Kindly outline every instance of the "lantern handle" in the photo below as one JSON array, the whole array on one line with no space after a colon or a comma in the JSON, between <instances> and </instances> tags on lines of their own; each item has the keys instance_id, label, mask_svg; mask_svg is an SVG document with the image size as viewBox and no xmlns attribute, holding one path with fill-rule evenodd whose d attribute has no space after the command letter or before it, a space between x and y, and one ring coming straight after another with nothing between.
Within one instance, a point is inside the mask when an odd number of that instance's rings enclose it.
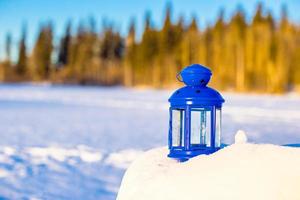
<instances>
[{"instance_id":1,"label":"lantern handle","mask_svg":"<svg viewBox=\"0 0 300 200\"><path fill-rule=\"evenodd\" d=\"M181 75L181 72L179 72L178 74L177 72L176 78L179 82L183 82ZM181 80L180 78L181 76Z\"/></svg>"}]
</instances>

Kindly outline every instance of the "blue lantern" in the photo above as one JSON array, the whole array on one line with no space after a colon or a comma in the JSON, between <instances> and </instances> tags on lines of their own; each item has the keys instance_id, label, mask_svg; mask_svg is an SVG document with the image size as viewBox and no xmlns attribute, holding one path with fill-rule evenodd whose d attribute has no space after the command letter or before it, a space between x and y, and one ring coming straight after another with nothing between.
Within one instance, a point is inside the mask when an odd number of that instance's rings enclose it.
<instances>
[{"instance_id":1,"label":"blue lantern","mask_svg":"<svg viewBox=\"0 0 300 200\"><path fill-rule=\"evenodd\" d=\"M169 99L170 104L169 137L169 149L170 151L168 156L183 161L195 156L202 154L210 154L215 152L221 148L221 107L224 100L220 93L213 89L207 86L212 74L208 68L198 64L194 64L187 67L180 72L177 77L180 75L186 86L175 91Z\"/></svg>"}]
</instances>

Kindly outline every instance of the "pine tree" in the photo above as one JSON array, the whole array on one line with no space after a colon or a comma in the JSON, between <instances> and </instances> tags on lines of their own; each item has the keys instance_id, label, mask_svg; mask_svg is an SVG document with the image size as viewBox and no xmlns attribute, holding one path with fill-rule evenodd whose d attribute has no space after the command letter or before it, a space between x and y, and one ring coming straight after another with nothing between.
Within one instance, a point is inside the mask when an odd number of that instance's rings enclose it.
<instances>
[{"instance_id":1,"label":"pine tree","mask_svg":"<svg viewBox=\"0 0 300 200\"><path fill-rule=\"evenodd\" d=\"M104 32L104 36L101 45L100 57L105 60L114 59L121 59L123 52L124 47L122 38L121 37L118 33L113 30L113 27L108 27Z\"/></svg>"},{"instance_id":2,"label":"pine tree","mask_svg":"<svg viewBox=\"0 0 300 200\"><path fill-rule=\"evenodd\" d=\"M94 57L96 57L96 52L95 48L97 44L98 46L98 41L96 33L96 23L93 17L90 17L87 25L82 25L81 30L79 30L78 41L78 50L77 55L78 57L76 65L77 72L76 70L77 77L78 77L80 82L84 84L89 83L95 83L97 82L96 71L97 73L96 64L94 61Z\"/></svg>"},{"instance_id":3,"label":"pine tree","mask_svg":"<svg viewBox=\"0 0 300 200\"><path fill-rule=\"evenodd\" d=\"M81 60L82 60L82 56L80 52L82 48L82 44L84 44L84 29L83 24L84 23L80 22L77 28L77 30L76 34L72 39L71 37L69 53L68 57L68 64L67 69L66 78L68 81L69 82L78 82L82 79L81 76L82 72L84 68L83 68Z\"/></svg>"},{"instance_id":4,"label":"pine tree","mask_svg":"<svg viewBox=\"0 0 300 200\"><path fill-rule=\"evenodd\" d=\"M295 45L296 41L294 40L295 36L294 35L295 31L293 26L290 23L288 19L286 6L282 6L281 17L279 24L279 28L277 33L276 42L277 46L276 57L276 69L277 81L275 87L272 92L282 92L287 90L289 85L292 81L293 70L292 69L292 57L296 47Z\"/></svg>"},{"instance_id":5,"label":"pine tree","mask_svg":"<svg viewBox=\"0 0 300 200\"><path fill-rule=\"evenodd\" d=\"M7 71L11 70L11 45L12 41L11 34L9 33L7 33L5 40L5 57L3 62L0 61L0 81L5 81L7 75Z\"/></svg>"},{"instance_id":6,"label":"pine tree","mask_svg":"<svg viewBox=\"0 0 300 200\"><path fill-rule=\"evenodd\" d=\"M22 30L22 34L21 39L19 44L19 48L18 57L16 68L16 74L19 76L24 76L26 72L27 68L27 57L26 36L26 26L23 26Z\"/></svg>"},{"instance_id":7,"label":"pine tree","mask_svg":"<svg viewBox=\"0 0 300 200\"><path fill-rule=\"evenodd\" d=\"M82 22L78 25L77 34L72 43L70 50L70 71L71 81L79 82L80 83L84 84L93 81L87 79L91 78L90 75L91 68L93 68L92 63L93 65L92 60L95 55L95 51L94 48L96 44L95 37L96 39L96 35L97 34L92 31L94 29L93 25L89 24L88 26Z\"/></svg>"},{"instance_id":8,"label":"pine tree","mask_svg":"<svg viewBox=\"0 0 300 200\"><path fill-rule=\"evenodd\" d=\"M71 23L70 21L67 25L65 34L62 38L60 44L58 58L58 65L60 66L64 66L68 64L69 60L69 56L70 52L69 53L71 42Z\"/></svg>"},{"instance_id":9,"label":"pine tree","mask_svg":"<svg viewBox=\"0 0 300 200\"><path fill-rule=\"evenodd\" d=\"M166 9L164 22L162 30L160 32L159 53L159 63L164 72L160 74L161 79L164 85L169 85L171 81L172 83L173 77L177 75L175 64L175 60L174 55L176 50L179 46L181 42L180 43L180 32L178 32L179 34L177 34L176 30L176 26L172 23L171 19L172 9L171 5L169 2Z\"/></svg>"},{"instance_id":10,"label":"pine tree","mask_svg":"<svg viewBox=\"0 0 300 200\"><path fill-rule=\"evenodd\" d=\"M133 80L134 74L134 67L136 64L136 58L135 58L137 51L136 38L135 31L135 23L133 19L130 24L129 29L128 36L127 36L125 48L126 48L125 55L124 73L124 85L127 86L132 86L134 83L134 78Z\"/></svg>"},{"instance_id":11,"label":"pine tree","mask_svg":"<svg viewBox=\"0 0 300 200\"><path fill-rule=\"evenodd\" d=\"M182 42L181 47L182 48L181 55L181 59L182 61L181 66L185 66L189 65L193 63L198 63L199 61L199 53L201 45L200 40L200 34L198 28L197 21L194 15L191 22L187 28L187 30L188 31L184 32L184 39L180 42Z\"/></svg>"},{"instance_id":12,"label":"pine tree","mask_svg":"<svg viewBox=\"0 0 300 200\"><path fill-rule=\"evenodd\" d=\"M10 63L11 61L11 50L12 38L10 33L9 32L6 36L5 47L6 59L5 57L6 61L6 62Z\"/></svg>"},{"instance_id":13,"label":"pine tree","mask_svg":"<svg viewBox=\"0 0 300 200\"><path fill-rule=\"evenodd\" d=\"M267 68L273 69L273 66L268 66L269 50L272 38L272 32L270 22L264 14L263 15L264 9L262 3L258 4L256 13L254 17L251 25L251 29L253 44L252 53L253 57L249 59L253 60L253 63L249 71L249 75L252 79L250 83L253 89L261 91L266 90L268 81L266 77L268 77L268 72Z\"/></svg>"},{"instance_id":14,"label":"pine tree","mask_svg":"<svg viewBox=\"0 0 300 200\"><path fill-rule=\"evenodd\" d=\"M110 26L105 27L102 39L101 38L100 49L100 58L102 61L102 70L104 73L103 79L105 84L111 85L112 84L119 84L122 82L121 69L122 69L121 64L124 54L124 43L123 39L118 32L114 31L112 25L108 25Z\"/></svg>"},{"instance_id":15,"label":"pine tree","mask_svg":"<svg viewBox=\"0 0 300 200\"><path fill-rule=\"evenodd\" d=\"M230 23L229 24L229 32L228 34L230 38L230 44L231 42L230 48L233 56L233 60L231 62L232 67L235 69L235 86L238 91L244 91L246 86L245 83L246 75L245 52L245 48L246 36L247 26L244 12L241 7L239 7L236 13L232 18Z\"/></svg>"},{"instance_id":16,"label":"pine tree","mask_svg":"<svg viewBox=\"0 0 300 200\"><path fill-rule=\"evenodd\" d=\"M159 49L159 40L158 31L156 31L153 27L151 20L151 16L150 12L147 12L145 16L145 25L142 37L142 39L139 46L138 47L138 55L137 53L138 59L138 63L135 68L136 69L135 78L136 81L141 84L151 84L155 86L156 87L160 86L161 82L161 67L157 62L157 56Z\"/></svg>"},{"instance_id":17,"label":"pine tree","mask_svg":"<svg viewBox=\"0 0 300 200\"><path fill-rule=\"evenodd\" d=\"M94 83L92 84L99 83L100 79L100 72L101 74L100 68L100 64L99 57L96 55L99 55L99 43L100 43L96 30L96 21L94 17L90 17L88 23L88 31L86 41L86 54L87 54L85 63L86 67L85 79L89 82Z\"/></svg>"},{"instance_id":18,"label":"pine tree","mask_svg":"<svg viewBox=\"0 0 300 200\"><path fill-rule=\"evenodd\" d=\"M300 91L299 88L300 90L300 29L298 26L297 29L295 31L294 37L295 47L294 51L293 51L291 63L292 69L290 73L292 74L292 86L294 86L296 90Z\"/></svg>"},{"instance_id":19,"label":"pine tree","mask_svg":"<svg viewBox=\"0 0 300 200\"><path fill-rule=\"evenodd\" d=\"M186 28L184 22L184 17L182 16L180 16L177 23L174 26L174 31L176 36L176 40L177 46L175 46L174 57L175 71L180 71L184 65L183 62L184 61L183 57L185 57L181 54L184 54L184 47L183 42L185 38Z\"/></svg>"},{"instance_id":20,"label":"pine tree","mask_svg":"<svg viewBox=\"0 0 300 200\"><path fill-rule=\"evenodd\" d=\"M217 78L218 83L216 83L224 88L228 87L232 80L230 80L231 76L229 75L234 74L233 65L232 67L228 61L232 55L231 54L227 54L229 49L229 47L227 43L226 45L227 33L227 26L224 19L224 12L225 12L222 8L219 12L219 14L216 22L209 33L207 34L211 34L210 44L209 44L207 52L207 56L209 56L210 63L209 64L211 67Z\"/></svg>"},{"instance_id":21,"label":"pine tree","mask_svg":"<svg viewBox=\"0 0 300 200\"><path fill-rule=\"evenodd\" d=\"M34 67L32 71L34 79L42 80L45 79L49 78L52 62L52 58L51 60L52 55L53 45L53 35L52 26L49 22L48 24L42 26L39 32L37 40L34 47L33 54L33 63Z\"/></svg>"}]
</instances>

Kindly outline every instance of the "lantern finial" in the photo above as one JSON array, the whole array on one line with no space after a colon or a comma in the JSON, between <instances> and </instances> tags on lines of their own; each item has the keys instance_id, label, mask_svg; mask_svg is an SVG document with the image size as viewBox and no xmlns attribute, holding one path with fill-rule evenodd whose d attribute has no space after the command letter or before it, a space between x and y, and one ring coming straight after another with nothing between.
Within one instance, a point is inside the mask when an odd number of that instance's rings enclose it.
<instances>
[{"instance_id":1,"label":"lantern finial","mask_svg":"<svg viewBox=\"0 0 300 200\"><path fill-rule=\"evenodd\" d=\"M209 81L212 74L210 70L210 69L198 64L192 64L184 69L178 74L180 74L182 78L184 83L189 86L201 86L203 87L207 85Z\"/></svg>"}]
</instances>

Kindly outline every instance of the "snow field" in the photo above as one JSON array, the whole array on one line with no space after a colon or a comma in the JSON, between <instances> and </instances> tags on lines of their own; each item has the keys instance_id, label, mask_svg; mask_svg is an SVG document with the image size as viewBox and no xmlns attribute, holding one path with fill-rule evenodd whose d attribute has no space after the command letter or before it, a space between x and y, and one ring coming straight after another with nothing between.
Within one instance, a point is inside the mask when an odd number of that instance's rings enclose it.
<instances>
[{"instance_id":1,"label":"snow field","mask_svg":"<svg viewBox=\"0 0 300 200\"><path fill-rule=\"evenodd\" d=\"M160 90L142 90L117 87L90 87L17 84L8 85L0 83L0 199L96 199L115 200L124 172L133 160L140 156L146 150L167 145L168 121L168 104L167 100L172 91ZM300 97L294 94L280 96L272 95L265 95L222 93L226 101L223 108L223 122L222 143L233 144L237 130L245 130L247 134L247 141L257 143L266 143L281 144L300 143Z\"/></svg>"}]
</instances>

